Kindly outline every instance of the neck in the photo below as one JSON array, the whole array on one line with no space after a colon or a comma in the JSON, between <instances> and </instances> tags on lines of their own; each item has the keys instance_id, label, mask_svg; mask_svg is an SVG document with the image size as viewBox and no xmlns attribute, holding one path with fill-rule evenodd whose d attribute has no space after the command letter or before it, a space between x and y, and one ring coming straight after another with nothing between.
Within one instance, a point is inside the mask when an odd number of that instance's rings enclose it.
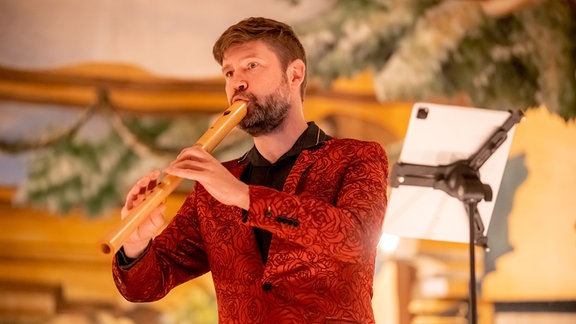
<instances>
[{"instance_id":1,"label":"neck","mask_svg":"<svg viewBox=\"0 0 576 324\"><path fill-rule=\"evenodd\" d=\"M271 163L274 163L291 148L300 136L307 128L307 124L302 113L302 109L291 109L289 115L286 119L276 130L271 133L254 137L254 143L260 154Z\"/></svg>"}]
</instances>

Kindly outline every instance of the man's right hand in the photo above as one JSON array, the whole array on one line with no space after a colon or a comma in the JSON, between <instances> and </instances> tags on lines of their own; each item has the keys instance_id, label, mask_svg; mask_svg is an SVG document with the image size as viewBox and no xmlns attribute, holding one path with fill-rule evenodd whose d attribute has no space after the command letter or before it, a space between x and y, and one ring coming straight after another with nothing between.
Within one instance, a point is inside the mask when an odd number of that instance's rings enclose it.
<instances>
[{"instance_id":1,"label":"man's right hand","mask_svg":"<svg viewBox=\"0 0 576 324\"><path fill-rule=\"evenodd\" d=\"M128 236L123 245L124 251L127 257L132 258L137 258L146 248L153 237L156 236L165 223L164 218L165 204L163 203L154 209L146 219ZM131 189L127 195L125 204L122 209L121 214L123 220L126 217L131 209L140 204L148 195L151 190L157 185L157 181L160 173L157 169L147 175L139 179Z\"/></svg>"}]
</instances>

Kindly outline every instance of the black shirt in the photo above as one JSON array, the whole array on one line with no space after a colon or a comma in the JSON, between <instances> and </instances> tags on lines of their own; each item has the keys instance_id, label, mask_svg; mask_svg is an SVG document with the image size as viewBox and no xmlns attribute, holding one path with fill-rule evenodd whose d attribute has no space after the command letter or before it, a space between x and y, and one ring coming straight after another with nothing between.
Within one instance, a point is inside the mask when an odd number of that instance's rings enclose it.
<instances>
[{"instance_id":1,"label":"black shirt","mask_svg":"<svg viewBox=\"0 0 576 324\"><path fill-rule=\"evenodd\" d=\"M248 161L248 165L241 177L242 181L248 184L264 186L282 191L286 179L292 167L303 150L312 148L320 144L329 138L314 122L310 122L307 129L303 133L297 140L290 150L283 155L274 163L268 162L258 151L254 146L245 156ZM263 262L266 263L269 249L272 238L272 234L266 230L254 227L254 234L260 250Z\"/></svg>"}]
</instances>

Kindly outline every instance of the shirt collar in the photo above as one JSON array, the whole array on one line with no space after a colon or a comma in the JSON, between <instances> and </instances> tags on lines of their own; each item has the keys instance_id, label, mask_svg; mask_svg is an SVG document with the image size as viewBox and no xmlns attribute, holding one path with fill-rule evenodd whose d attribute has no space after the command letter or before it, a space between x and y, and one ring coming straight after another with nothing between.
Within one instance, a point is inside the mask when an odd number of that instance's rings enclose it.
<instances>
[{"instance_id":1,"label":"shirt collar","mask_svg":"<svg viewBox=\"0 0 576 324\"><path fill-rule=\"evenodd\" d=\"M308 122L308 127L300 136L291 148L274 163L276 164L290 157L297 156L304 150L314 148L321 145L330 138L325 132L320 129L314 122ZM260 166L271 165L258 151L254 145L251 150L246 153L242 160L246 160L253 165Z\"/></svg>"}]
</instances>

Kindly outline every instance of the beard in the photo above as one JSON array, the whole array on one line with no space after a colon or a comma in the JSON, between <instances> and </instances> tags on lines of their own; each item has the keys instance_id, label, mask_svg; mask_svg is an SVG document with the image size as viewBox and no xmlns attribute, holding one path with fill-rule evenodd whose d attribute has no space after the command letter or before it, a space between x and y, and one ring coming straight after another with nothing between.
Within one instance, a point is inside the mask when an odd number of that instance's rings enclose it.
<instances>
[{"instance_id":1,"label":"beard","mask_svg":"<svg viewBox=\"0 0 576 324\"><path fill-rule=\"evenodd\" d=\"M251 106L244 119L239 123L239 127L246 132L254 137L272 133L280 127L286 118L288 114L290 106L290 95L288 86L288 82L285 76L284 76L279 87L271 94L265 96L260 99L251 93L244 94L250 102Z\"/></svg>"}]
</instances>

